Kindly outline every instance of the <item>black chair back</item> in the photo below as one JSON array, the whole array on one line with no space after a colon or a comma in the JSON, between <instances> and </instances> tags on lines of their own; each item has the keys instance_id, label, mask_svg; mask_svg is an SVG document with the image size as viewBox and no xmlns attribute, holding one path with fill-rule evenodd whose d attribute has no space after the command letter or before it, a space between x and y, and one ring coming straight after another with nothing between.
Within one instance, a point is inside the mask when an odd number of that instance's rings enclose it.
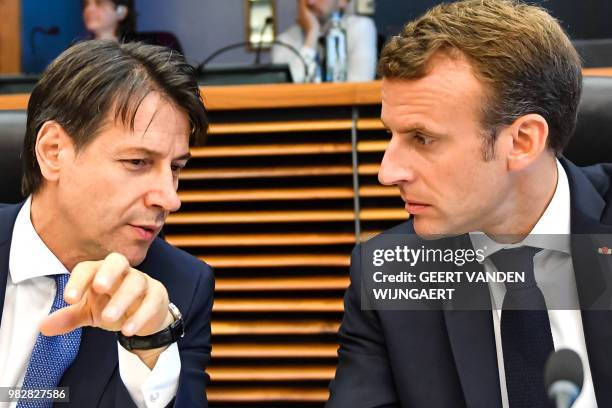
<instances>
[{"instance_id":1,"label":"black chair back","mask_svg":"<svg viewBox=\"0 0 612 408\"><path fill-rule=\"evenodd\" d=\"M612 163L612 77L589 77L584 77L582 97L579 107L577 128L564 153L567 158L580 166L584 166L599 163Z\"/></svg>"},{"instance_id":2,"label":"black chair back","mask_svg":"<svg viewBox=\"0 0 612 408\"><path fill-rule=\"evenodd\" d=\"M26 125L26 111L0 110L0 203L15 203L20 202L23 198L21 192L21 177L22 173L21 154Z\"/></svg>"},{"instance_id":3,"label":"black chair back","mask_svg":"<svg viewBox=\"0 0 612 408\"><path fill-rule=\"evenodd\" d=\"M594 67L608 67L612 66L612 38L606 38L602 39L596 39L576 40L572 41L573 44L583 61L583 66L587 68Z\"/></svg>"}]
</instances>

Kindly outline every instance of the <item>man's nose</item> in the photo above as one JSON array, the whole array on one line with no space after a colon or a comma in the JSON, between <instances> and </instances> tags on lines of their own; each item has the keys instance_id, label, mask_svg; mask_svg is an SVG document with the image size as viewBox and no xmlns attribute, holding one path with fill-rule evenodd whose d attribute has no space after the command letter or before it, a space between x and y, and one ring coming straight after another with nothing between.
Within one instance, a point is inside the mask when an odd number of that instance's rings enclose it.
<instances>
[{"instance_id":1,"label":"man's nose","mask_svg":"<svg viewBox=\"0 0 612 408\"><path fill-rule=\"evenodd\" d=\"M181 207L181 202L178 196L177 189L177 185L172 172L168 172L163 178L159 178L147 196L147 205L152 206L159 207L166 211L171 212L177 211Z\"/></svg>"},{"instance_id":2,"label":"man's nose","mask_svg":"<svg viewBox=\"0 0 612 408\"><path fill-rule=\"evenodd\" d=\"M410 182L414 180L415 174L410 163L410 158L396 146L395 140L392 139L386 149L378 173L378 179L381 184L386 185L396 185L402 182Z\"/></svg>"}]
</instances>

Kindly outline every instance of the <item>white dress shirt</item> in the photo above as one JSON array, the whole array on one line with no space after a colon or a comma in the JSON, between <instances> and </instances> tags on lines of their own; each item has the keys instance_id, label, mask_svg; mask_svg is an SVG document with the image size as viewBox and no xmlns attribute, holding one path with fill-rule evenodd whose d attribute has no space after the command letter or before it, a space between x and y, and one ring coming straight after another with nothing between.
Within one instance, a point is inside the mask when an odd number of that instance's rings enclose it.
<instances>
[{"instance_id":1,"label":"white dress shirt","mask_svg":"<svg viewBox=\"0 0 612 408\"><path fill-rule=\"evenodd\" d=\"M65 267L44 243L35 230L30 218L31 196L19 211L14 227L9 258L9 274L7 281L0 331L0 387L17 387L22 385L27 367L39 332L39 324L48 314L56 294L56 282L47 276L68 273ZM175 342L161 354L152 371L134 354L125 349L117 343L120 376L133 400L139 408L165 407L176 394L181 366L178 348ZM0 403L1 408L15 408L17 403Z\"/></svg>"},{"instance_id":2,"label":"white dress shirt","mask_svg":"<svg viewBox=\"0 0 612 408\"><path fill-rule=\"evenodd\" d=\"M367 17L352 15L344 15L341 23L346 32L347 50L347 82L354 82L370 81L374 80L377 60L377 33L373 20ZM305 37L302 28L298 25L294 25L278 36L277 40L293 47L300 52L307 65L308 77L305 81L303 64L295 53L283 46L273 45L271 56L272 62L277 64L288 63L294 82L299 83L304 82L313 82L314 73L316 69L316 58L317 50L309 47L304 46ZM322 36L328 27L322 27Z\"/></svg>"},{"instance_id":3,"label":"white dress shirt","mask_svg":"<svg viewBox=\"0 0 612 408\"><path fill-rule=\"evenodd\" d=\"M469 233L474 248L483 248L485 257L484 268L487 273L497 270L488 256L501 249L522 246L529 246L544 248L534 256L534 269L535 279L549 307L552 302L558 302L559 297L563 299L564 309L548 311L555 350L566 348L571 349L579 355L584 369L584 381L581 393L572 408L593 408L597 407L586 346L571 256L570 232L570 191L567 176L561 164L557 161L558 182L552 199L544 213L528 236L520 243L509 245L500 244L481 233ZM503 283L489 283L493 312L493 321L503 407L509 408L505 376L500 327L501 309L506 290Z\"/></svg>"}]
</instances>

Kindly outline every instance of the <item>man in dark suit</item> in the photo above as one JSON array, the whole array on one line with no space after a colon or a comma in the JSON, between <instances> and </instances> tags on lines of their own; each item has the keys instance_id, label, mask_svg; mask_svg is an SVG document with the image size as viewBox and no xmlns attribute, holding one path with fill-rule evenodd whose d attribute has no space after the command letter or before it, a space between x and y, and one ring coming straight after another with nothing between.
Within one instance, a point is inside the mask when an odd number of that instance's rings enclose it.
<instances>
[{"instance_id":1,"label":"man in dark suit","mask_svg":"<svg viewBox=\"0 0 612 408\"><path fill-rule=\"evenodd\" d=\"M14 400L18 407L51 406L54 400L37 401L32 395L69 399L69 406L129 407L206 406L206 367L210 359L211 343L210 321L214 282L210 266L156 238L168 214L181 206L177 194L179 172L189 159L189 144L201 142L207 131L207 118L192 68L178 55L165 48L134 43L120 45L110 41L90 41L75 45L58 57L46 70L30 97L23 155L24 167L23 189L28 198L23 204L0 207L0 313L0 386L17 387L33 391Z\"/></svg>"},{"instance_id":2,"label":"man in dark suit","mask_svg":"<svg viewBox=\"0 0 612 408\"><path fill-rule=\"evenodd\" d=\"M538 7L502 0L468 0L438 6L407 26L384 47L379 64L382 81L382 119L391 136L378 176L382 184L397 185L412 219L355 248L351 263L351 284L345 296L345 313L340 330L339 362L327 407L547 407L548 403L543 378L545 360L556 349L571 348L580 356L585 374L584 385L574 407L612 406L612 366L608 357L612 351L612 315L609 311L610 250L588 236L612 234L612 164L580 169L560 155L574 130L582 81L580 61L567 36L553 18ZM402 310L377 303L371 289L375 279L370 259L365 258L371 248L384 247L388 237L401 237L406 247L415 249L434 244L452 250L483 249L483 257L454 270L481 271L524 271L530 280L524 287L492 283L469 291L488 303L488 310L452 310L441 306L432 310ZM406 272L450 271L443 262L403 264ZM505 301L516 298L521 289L533 307L511 308ZM560 286L565 288L560 303L551 308ZM505 268L507 257L524 263ZM537 239L543 233L562 238L557 240Z\"/></svg>"}]
</instances>

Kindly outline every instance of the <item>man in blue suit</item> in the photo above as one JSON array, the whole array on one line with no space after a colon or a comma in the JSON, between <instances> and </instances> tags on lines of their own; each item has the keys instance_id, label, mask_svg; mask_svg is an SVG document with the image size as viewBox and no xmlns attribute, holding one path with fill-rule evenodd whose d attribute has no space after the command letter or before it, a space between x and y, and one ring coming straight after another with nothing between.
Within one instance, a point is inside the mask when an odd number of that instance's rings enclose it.
<instances>
[{"instance_id":1,"label":"man in blue suit","mask_svg":"<svg viewBox=\"0 0 612 408\"><path fill-rule=\"evenodd\" d=\"M59 56L46 70L30 97L23 154L24 170L23 189L28 198L24 203L0 207L0 315L0 387L24 387L12 395L17 407L50 406L64 398L73 407L181 407L206 406L206 367L210 359L211 343L210 321L214 284L211 267L156 237L170 212L178 210L180 203L177 193L179 173L189 159L189 144L203 141L207 128L207 119L193 71L183 57L166 48L139 44L117 44L106 40L79 43Z\"/></svg>"},{"instance_id":2,"label":"man in blue suit","mask_svg":"<svg viewBox=\"0 0 612 408\"><path fill-rule=\"evenodd\" d=\"M383 78L381 117L391 136L379 173L381 184L397 185L411 219L354 249L351 266L351 284L345 296L345 313L340 330L339 362L327 407L413 407L528 408L548 406L543 377L545 359L556 349L571 348L580 356L585 374L582 392L573 407L612 406L612 363L612 313L601 302L609 299L609 284L612 261L609 249L585 238L580 234L612 234L612 164L580 169L560 155L574 131L582 83L580 59L559 24L542 8L505 0L467 0L437 6L407 26L384 47L378 67ZM386 237L400 235L408 249L436 243L452 250L483 249L482 260L472 260L458 270L491 272L500 271L523 271L531 279L522 287L493 282L473 292L489 304L489 310L402 310L378 306L370 289L375 278L362 249L384 247ZM427 264L403 265L405 272L448 271L441 262ZM507 307L506 299L519 299L521 289L534 309ZM550 307L559 288L564 287L563 307ZM522 262L520 267L505 267L508 257ZM563 238L559 240L537 240L542 233Z\"/></svg>"}]
</instances>

